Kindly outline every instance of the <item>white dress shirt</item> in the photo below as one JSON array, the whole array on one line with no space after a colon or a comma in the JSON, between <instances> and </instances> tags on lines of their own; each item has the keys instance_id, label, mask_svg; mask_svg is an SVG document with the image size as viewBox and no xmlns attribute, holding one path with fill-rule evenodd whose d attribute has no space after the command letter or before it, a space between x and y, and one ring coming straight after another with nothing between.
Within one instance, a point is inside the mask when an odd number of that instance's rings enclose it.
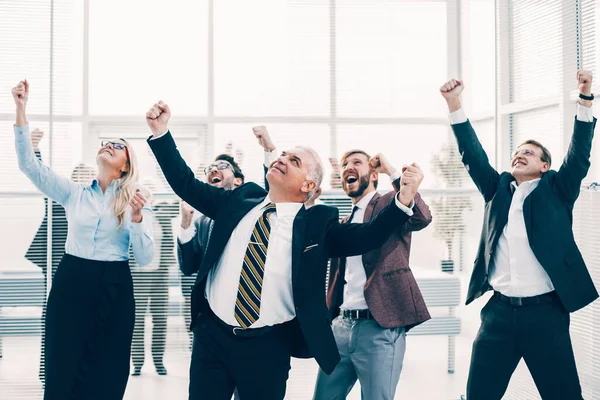
<instances>
[{"instance_id":1,"label":"white dress shirt","mask_svg":"<svg viewBox=\"0 0 600 400\"><path fill-rule=\"evenodd\" d=\"M343 310L357 310L368 309L364 294L364 290L367 278L362 255L347 257L346 262L345 275L344 279L346 283L344 286L343 302L340 308ZM351 220L347 221L349 223L363 223L365 211L369 203L377 192L373 191L362 198L359 202L353 206L357 208ZM401 209L411 216L413 215L412 209L402 206ZM389 177L392 182L401 177L398 172Z\"/></svg>"},{"instance_id":2,"label":"white dress shirt","mask_svg":"<svg viewBox=\"0 0 600 400\"><path fill-rule=\"evenodd\" d=\"M498 241L494 256L494 260L489 271L489 282L493 289L507 296L514 297L527 297L539 295L553 291L554 287L549 276L537 259L530 247L523 213L523 205L526 198L538 185L541 179L540 178L518 184L514 181L510 183L513 195L508 215L508 220Z\"/></svg>"},{"instance_id":3,"label":"white dress shirt","mask_svg":"<svg viewBox=\"0 0 600 400\"><path fill-rule=\"evenodd\" d=\"M269 216L271 229L264 271L259 318L250 328L256 328L278 324L292 320L295 316L295 312L292 288L292 269L291 265L293 222L303 203L276 203L276 212ZM232 326L239 326L234 316L234 312L243 260L252 231L264 208L270 201L268 195L262 202L245 215L235 228L217 264L208 274L205 295L213 312L224 322Z\"/></svg>"},{"instance_id":4,"label":"white dress shirt","mask_svg":"<svg viewBox=\"0 0 600 400\"><path fill-rule=\"evenodd\" d=\"M507 296L514 297L527 297L539 295L553 291L554 287L549 276L537 259L530 247L523 214L523 205L526 198L539 184L540 178L518 184L514 180L511 184L513 195L508 216L508 221L503 230L495 250L494 259L489 271L489 284L495 290ZM577 102L577 120L584 122L593 122L592 108L583 106ZM451 125L467 122L466 115L462 108L450 114Z\"/></svg>"}]
</instances>

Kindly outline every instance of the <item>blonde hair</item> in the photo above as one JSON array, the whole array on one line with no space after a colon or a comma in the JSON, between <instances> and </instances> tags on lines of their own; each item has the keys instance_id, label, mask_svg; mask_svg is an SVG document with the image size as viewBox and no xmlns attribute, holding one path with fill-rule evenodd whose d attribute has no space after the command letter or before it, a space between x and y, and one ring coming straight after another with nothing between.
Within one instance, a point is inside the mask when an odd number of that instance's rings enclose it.
<instances>
[{"instance_id":1,"label":"blonde hair","mask_svg":"<svg viewBox=\"0 0 600 400\"><path fill-rule=\"evenodd\" d=\"M118 227L121 228L124 222L125 216L130 202L136 194L136 190L139 189L138 181L139 179L139 174L137 170L137 160L135 152L130 144L124 139L120 138L127 147L129 158L128 162L129 168L127 172L123 172L115 187L115 197L113 205L113 209L118 221Z\"/></svg>"}]
</instances>

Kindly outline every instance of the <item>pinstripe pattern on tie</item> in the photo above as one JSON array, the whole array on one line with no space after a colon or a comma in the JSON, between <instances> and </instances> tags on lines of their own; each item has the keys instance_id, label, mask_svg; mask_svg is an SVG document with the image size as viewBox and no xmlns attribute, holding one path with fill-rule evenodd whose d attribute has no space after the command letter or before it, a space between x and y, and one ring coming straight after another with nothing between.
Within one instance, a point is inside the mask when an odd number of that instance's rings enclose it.
<instances>
[{"instance_id":1,"label":"pinstripe pattern on tie","mask_svg":"<svg viewBox=\"0 0 600 400\"><path fill-rule=\"evenodd\" d=\"M253 229L248 246L246 250L243 262L234 312L234 317L241 327L245 329L252 325L259 317L260 313L262 286L264 273L264 269L268 247L271 227L269 220L270 214L276 211L276 207L274 203L269 203L263 210Z\"/></svg>"}]
</instances>

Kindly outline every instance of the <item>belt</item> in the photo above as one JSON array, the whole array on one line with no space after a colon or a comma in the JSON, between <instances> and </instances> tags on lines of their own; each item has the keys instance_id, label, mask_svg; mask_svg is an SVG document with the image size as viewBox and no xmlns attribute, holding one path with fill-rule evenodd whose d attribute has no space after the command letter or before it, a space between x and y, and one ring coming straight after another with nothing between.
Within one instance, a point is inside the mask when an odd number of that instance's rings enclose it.
<instances>
[{"instance_id":1,"label":"belt","mask_svg":"<svg viewBox=\"0 0 600 400\"><path fill-rule=\"evenodd\" d=\"M213 322L222 329L228 333L238 337L246 338L262 336L272 331L276 328L281 326L284 324L280 324L272 326L266 326L258 328L253 328L245 329L241 327L237 326L232 326L225 323L210 310L207 314Z\"/></svg>"},{"instance_id":2,"label":"belt","mask_svg":"<svg viewBox=\"0 0 600 400\"><path fill-rule=\"evenodd\" d=\"M363 309L359 310L341 310L341 314L343 318L351 319L355 320L370 319L374 319L371 313L368 309Z\"/></svg>"},{"instance_id":3,"label":"belt","mask_svg":"<svg viewBox=\"0 0 600 400\"><path fill-rule=\"evenodd\" d=\"M509 297L502 294L500 292L494 291L493 298L499 301L504 303L509 304L514 307L518 307L551 303L557 298L556 292L554 291L547 293L535 296L527 297Z\"/></svg>"}]
</instances>

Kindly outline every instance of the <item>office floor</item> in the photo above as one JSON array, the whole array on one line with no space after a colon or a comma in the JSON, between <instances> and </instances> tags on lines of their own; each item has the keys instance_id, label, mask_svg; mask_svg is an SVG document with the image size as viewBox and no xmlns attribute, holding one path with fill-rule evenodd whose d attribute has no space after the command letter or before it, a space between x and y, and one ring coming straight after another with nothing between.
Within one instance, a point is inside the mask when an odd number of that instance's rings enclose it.
<instances>
[{"instance_id":1,"label":"office floor","mask_svg":"<svg viewBox=\"0 0 600 400\"><path fill-rule=\"evenodd\" d=\"M403 370L396 394L395 399L442 400L458 400L465 391L472 342L478 327L479 310L486 300L480 300L468 307L458 307L457 314L462 318L462 334L456 338L456 365L454 374L447 374L447 336L409 336ZM150 354L150 337L146 334L146 348L147 360L140 377L130 377L125 398L127 400L145 399L150 400L168 399L172 400L187 399L189 352L187 348L187 337L182 318L171 317L168 323L169 327L165 360L165 365L168 370L168 376L158 376L153 367ZM4 338L3 343L3 357L0 361L0 399L15 400L37 400L42 398L42 388L37 378L40 340L37 336ZM311 399L318 366L313 360L293 359L286 399L302 400ZM540 398L531 394L531 377L521 364L512 380L507 399L532 400ZM348 399L355 400L360 399L360 388L357 383ZM150 332L151 319L147 318L146 332ZM528 388L524 393L522 388Z\"/></svg>"}]
</instances>

